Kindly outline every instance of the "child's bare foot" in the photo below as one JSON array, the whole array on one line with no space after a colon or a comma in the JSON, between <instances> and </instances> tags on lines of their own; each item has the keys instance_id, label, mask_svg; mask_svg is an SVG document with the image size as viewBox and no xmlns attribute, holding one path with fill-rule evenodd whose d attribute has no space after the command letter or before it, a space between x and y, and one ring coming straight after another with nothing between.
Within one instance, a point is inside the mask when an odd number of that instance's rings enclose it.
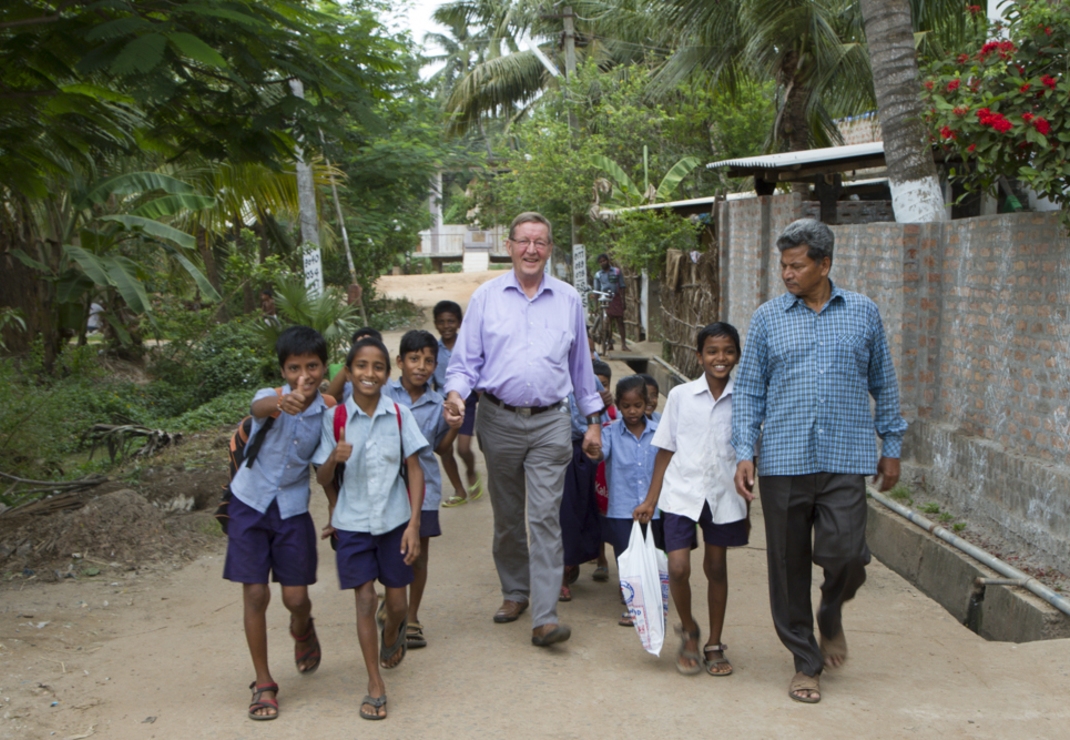
<instances>
[{"instance_id":1,"label":"child's bare foot","mask_svg":"<svg viewBox=\"0 0 1070 740\"><path fill-rule=\"evenodd\" d=\"M360 716L364 719L375 720L381 720L386 718L387 714L386 706L387 702L385 684L382 680L376 681L370 680L368 686L368 693L363 699L359 709Z\"/></svg>"}]
</instances>

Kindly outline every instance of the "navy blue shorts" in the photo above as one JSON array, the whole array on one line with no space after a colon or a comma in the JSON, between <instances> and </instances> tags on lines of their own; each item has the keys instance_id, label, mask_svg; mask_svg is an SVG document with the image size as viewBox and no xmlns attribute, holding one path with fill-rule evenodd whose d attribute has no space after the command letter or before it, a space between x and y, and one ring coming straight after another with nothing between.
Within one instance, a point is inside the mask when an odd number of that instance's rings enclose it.
<instances>
[{"instance_id":1,"label":"navy blue shorts","mask_svg":"<svg viewBox=\"0 0 1070 740\"><path fill-rule=\"evenodd\" d=\"M356 588L366 583L377 579L387 588L404 588L414 581L413 567L404 563L404 557L400 552L403 533L408 525L407 523L379 536L368 533L336 530L338 538L336 556L340 588L344 590Z\"/></svg>"},{"instance_id":2,"label":"navy blue shorts","mask_svg":"<svg viewBox=\"0 0 1070 740\"><path fill-rule=\"evenodd\" d=\"M702 530L704 544L721 547L736 547L748 544L748 536L745 518L737 521L723 524L715 524L712 519L712 515L708 502L705 502L697 524ZM695 537L695 521L685 516L662 512L664 523L665 549L667 553L677 549L693 548Z\"/></svg>"},{"instance_id":3,"label":"navy blue shorts","mask_svg":"<svg viewBox=\"0 0 1070 740\"><path fill-rule=\"evenodd\" d=\"M479 400L479 395L473 391L465 402L465 414L457 435L462 435L473 436L474 434L476 411L477 404Z\"/></svg>"},{"instance_id":4,"label":"navy blue shorts","mask_svg":"<svg viewBox=\"0 0 1070 740\"><path fill-rule=\"evenodd\" d=\"M612 518L601 516L601 529L603 541L613 547L615 558L619 558L622 553L627 549L632 529L633 518ZM654 542L656 547L664 550L664 542L663 519L659 518L652 520ZM648 525L641 525L644 535Z\"/></svg>"},{"instance_id":5,"label":"navy blue shorts","mask_svg":"<svg viewBox=\"0 0 1070 740\"><path fill-rule=\"evenodd\" d=\"M420 538L438 537L442 534L439 519L439 512L436 508L435 510L421 510Z\"/></svg>"},{"instance_id":6,"label":"navy blue shorts","mask_svg":"<svg viewBox=\"0 0 1070 740\"><path fill-rule=\"evenodd\" d=\"M310 513L305 513L282 520L276 500L263 515L234 496L229 505L228 543L223 578L245 584L268 584L270 574L273 581L286 586L306 586L316 583L317 557L317 535Z\"/></svg>"}]
</instances>

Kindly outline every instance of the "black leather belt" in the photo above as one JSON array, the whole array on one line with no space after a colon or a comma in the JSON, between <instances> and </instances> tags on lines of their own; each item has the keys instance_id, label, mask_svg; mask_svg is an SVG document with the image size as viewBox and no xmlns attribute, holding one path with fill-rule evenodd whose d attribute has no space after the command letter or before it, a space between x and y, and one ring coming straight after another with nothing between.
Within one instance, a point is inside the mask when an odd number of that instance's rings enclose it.
<instances>
[{"instance_id":1,"label":"black leather belt","mask_svg":"<svg viewBox=\"0 0 1070 740\"><path fill-rule=\"evenodd\" d=\"M508 411L517 413L523 416L529 416L539 414L559 407L561 402L546 406L524 407L517 407L510 404L506 403L488 391L484 391L482 397L494 404Z\"/></svg>"}]
</instances>

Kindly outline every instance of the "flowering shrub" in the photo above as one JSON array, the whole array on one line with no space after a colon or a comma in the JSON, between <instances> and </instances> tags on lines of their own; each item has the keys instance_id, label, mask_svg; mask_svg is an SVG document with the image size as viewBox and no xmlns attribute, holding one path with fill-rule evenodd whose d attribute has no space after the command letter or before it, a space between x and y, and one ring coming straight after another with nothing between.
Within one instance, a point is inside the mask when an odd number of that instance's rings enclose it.
<instances>
[{"instance_id":1,"label":"flowering shrub","mask_svg":"<svg viewBox=\"0 0 1070 740\"><path fill-rule=\"evenodd\" d=\"M1008 25L987 24L978 7L970 5L974 39L965 50L958 49L927 67L923 95L929 106L927 117L932 139L963 160L952 173L963 178L970 189L992 189L1000 176L1018 179L1039 193L1064 206L1064 219L1070 220L1065 206L1070 202L1070 70L1067 53L1070 42L1070 3L1027 0L1011 5L1007 17Z\"/></svg>"}]
</instances>

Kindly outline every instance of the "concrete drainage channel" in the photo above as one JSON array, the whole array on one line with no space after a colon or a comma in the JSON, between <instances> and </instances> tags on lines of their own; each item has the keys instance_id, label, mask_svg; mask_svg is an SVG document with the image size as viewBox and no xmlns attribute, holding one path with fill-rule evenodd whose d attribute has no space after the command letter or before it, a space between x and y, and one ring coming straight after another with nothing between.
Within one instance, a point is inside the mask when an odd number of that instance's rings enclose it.
<instances>
[{"instance_id":1,"label":"concrete drainage channel","mask_svg":"<svg viewBox=\"0 0 1070 740\"><path fill-rule=\"evenodd\" d=\"M961 623L987 640L1019 642L1070 637L1070 617L1040 597L1022 588L1031 579L1005 564L999 566L1018 577L1006 577L938 538L922 527L931 524L915 513L915 518L923 522L919 527L888 506L906 509L880 496L887 504L870 497L866 539L874 557L940 604ZM1053 601L1068 605L1065 599L1042 587Z\"/></svg>"},{"instance_id":2,"label":"concrete drainage channel","mask_svg":"<svg viewBox=\"0 0 1070 740\"><path fill-rule=\"evenodd\" d=\"M1038 589L1045 598L1030 593L1025 587L1035 580L981 550L978 556L1004 572L998 572L930 533L942 529L915 512L871 490L867 528L867 539L871 552L876 558L946 609L962 624L987 640L1021 642L1070 637L1070 616L1052 605L1057 603L1065 610L1070 610L1070 601L1042 586ZM666 396L671 388L689 381L679 370L657 357L628 356L613 358L625 361L635 372L652 374Z\"/></svg>"}]
</instances>

